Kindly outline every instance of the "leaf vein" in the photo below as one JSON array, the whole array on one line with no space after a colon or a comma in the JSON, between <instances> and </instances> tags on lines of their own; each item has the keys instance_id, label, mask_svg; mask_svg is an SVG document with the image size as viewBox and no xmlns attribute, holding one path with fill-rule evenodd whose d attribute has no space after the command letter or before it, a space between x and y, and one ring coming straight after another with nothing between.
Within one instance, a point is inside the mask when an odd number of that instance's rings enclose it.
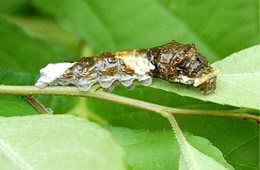
<instances>
[{"instance_id":1,"label":"leaf vein","mask_svg":"<svg viewBox=\"0 0 260 170\"><path fill-rule=\"evenodd\" d=\"M259 135L255 135L257 136L254 136L250 138L242 143L235 147L223 156L226 157L227 157L231 154L237 150L242 146L246 144L252 140L258 137L259 137Z\"/></svg>"},{"instance_id":2,"label":"leaf vein","mask_svg":"<svg viewBox=\"0 0 260 170\"><path fill-rule=\"evenodd\" d=\"M9 162L11 162L15 165L20 169L28 170L32 170L32 168L25 160L21 158L19 154L17 153L9 146L2 140L0 140L0 152L2 152L5 157L11 161Z\"/></svg>"},{"instance_id":3,"label":"leaf vein","mask_svg":"<svg viewBox=\"0 0 260 170\"><path fill-rule=\"evenodd\" d=\"M228 163L229 161L229 163L237 165L243 167L250 168L256 170L260 170L258 168L245 164L235 162L227 160Z\"/></svg>"}]
</instances>

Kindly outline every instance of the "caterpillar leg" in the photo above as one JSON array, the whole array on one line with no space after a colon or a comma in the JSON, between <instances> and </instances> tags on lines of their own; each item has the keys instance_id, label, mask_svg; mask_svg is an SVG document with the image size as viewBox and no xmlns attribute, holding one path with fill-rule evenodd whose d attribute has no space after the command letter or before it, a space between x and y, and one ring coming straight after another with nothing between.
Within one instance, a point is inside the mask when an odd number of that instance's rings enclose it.
<instances>
[{"instance_id":1,"label":"caterpillar leg","mask_svg":"<svg viewBox=\"0 0 260 170\"><path fill-rule=\"evenodd\" d=\"M135 76L123 76L119 78L119 80L123 86L128 87L132 85L135 79Z\"/></svg>"},{"instance_id":2,"label":"caterpillar leg","mask_svg":"<svg viewBox=\"0 0 260 170\"><path fill-rule=\"evenodd\" d=\"M133 84L126 88L130 89L128 90L133 90L135 88L136 84L134 82Z\"/></svg>"},{"instance_id":3,"label":"caterpillar leg","mask_svg":"<svg viewBox=\"0 0 260 170\"><path fill-rule=\"evenodd\" d=\"M143 77L139 77L138 80L139 82L145 86L150 86L152 83L152 78L149 76L141 76Z\"/></svg>"},{"instance_id":4,"label":"caterpillar leg","mask_svg":"<svg viewBox=\"0 0 260 170\"><path fill-rule=\"evenodd\" d=\"M106 78L102 77L104 78L99 78L98 82L102 88L106 89L107 88L111 87L112 85L117 79L116 77L108 77Z\"/></svg>"},{"instance_id":5,"label":"caterpillar leg","mask_svg":"<svg viewBox=\"0 0 260 170\"><path fill-rule=\"evenodd\" d=\"M114 81L112 85L110 87L106 88L105 87L105 91L110 92L112 92L115 88L116 87L121 84L120 83L119 81Z\"/></svg>"},{"instance_id":6,"label":"caterpillar leg","mask_svg":"<svg viewBox=\"0 0 260 170\"><path fill-rule=\"evenodd\" d=\"M82 81L76 86L82 91L86 91L90 90L90 88L98 81L94 80L90 80L92 81L88 80L86 81Z\"/></svg>"}]
</instances>

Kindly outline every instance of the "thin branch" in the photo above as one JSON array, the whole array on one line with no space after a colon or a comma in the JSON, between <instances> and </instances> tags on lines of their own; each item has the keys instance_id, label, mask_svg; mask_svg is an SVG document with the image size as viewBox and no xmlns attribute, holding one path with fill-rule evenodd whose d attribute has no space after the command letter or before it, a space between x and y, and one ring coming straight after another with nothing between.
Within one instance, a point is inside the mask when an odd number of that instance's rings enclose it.
<instances>
[{"instance_id":1,"label":"thin branch","mask_svg":"<svg viewBox=\"0 0 260 170\"><path fill-rule=\"evenodd\" d=\"M207 110L199 110L179 109L168 107L139 100L117 95L100 90L96 91L94 87L89 92L84 92L80 91L77 87L69 86L57 86L47 87L43 89L40 89L34 86L18 86L4 85L0 85L0 94L18 95L22 96L41 95L53 95L70 96L74 96L87 97L105 100L110 102L122 104L154 112L168 118L168 113L179 115L192 115L209 116L226 117L231 118L242 119L253 120L259 123L260 121L260 116L249 114L243 111L229 111Z\"/></svg>"},{"instance_id":2,"label":"thin branch","mask_svg":"<svg viewBox=\"0 0 260 170\"><path fill-rule=\"evenodd\" d=\"M41 113L42 114L52 114L53 112L51 109L47 108L42 104L35 98L32 96L24 96L24 97L31 105L37 109L37 111Z\"/></svg>"}]
</instances>

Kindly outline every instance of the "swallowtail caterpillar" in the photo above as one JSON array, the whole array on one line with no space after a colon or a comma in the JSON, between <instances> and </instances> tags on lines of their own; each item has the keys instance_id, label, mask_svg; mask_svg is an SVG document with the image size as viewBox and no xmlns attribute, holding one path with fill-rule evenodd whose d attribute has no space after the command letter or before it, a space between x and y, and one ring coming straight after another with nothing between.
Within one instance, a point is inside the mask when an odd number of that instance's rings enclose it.
<instances>
[{"instance_id":1,"label":"swallowtail caterpillar","mask_svg":"<svg viewBox=\"0 0 260 170\"><path fill-rule=\"evenodd\" d=\"M130 51L110 52L105 52L93 57L84 57L75 62L66 62L54 64L48 64L47 66L40 70L41 75L36 84L36 86L42 88L51 85L60 85L64 86L69 85L74 85L83 91L88 91L94 83L99 83L102 88L107 89L112 89L119 82L126 87L131 88L134 84L134 79L147 86L149 86L152 82L152 78L159 78L170 82L191 85L200 89L202 93L207 94L213 92L216 88L216 81L218 70L212 68L205 57L198 53L194 44L190 45L184 45L175 41L160 46L147 49L138 49Z\"/></svg>"}]
</instances>

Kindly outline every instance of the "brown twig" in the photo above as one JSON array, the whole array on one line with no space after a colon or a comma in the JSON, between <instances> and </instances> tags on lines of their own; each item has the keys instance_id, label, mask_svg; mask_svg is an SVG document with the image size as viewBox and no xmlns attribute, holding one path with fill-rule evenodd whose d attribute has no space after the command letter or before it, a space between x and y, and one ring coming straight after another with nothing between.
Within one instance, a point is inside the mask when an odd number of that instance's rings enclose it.
<instances>
[{"instance_id":1,"label":"brown twig","mask_svg":"<svg viewBox=\"0 0 260 170\"><path fill-rule=\"evenodd\" d=\"M51 109L47 108L42 104L35 98L32 96L23 96L31 105L37 109L37 111L41 113L42 114L52 114L53 112Z\"/></svg>"}]
</instances>

